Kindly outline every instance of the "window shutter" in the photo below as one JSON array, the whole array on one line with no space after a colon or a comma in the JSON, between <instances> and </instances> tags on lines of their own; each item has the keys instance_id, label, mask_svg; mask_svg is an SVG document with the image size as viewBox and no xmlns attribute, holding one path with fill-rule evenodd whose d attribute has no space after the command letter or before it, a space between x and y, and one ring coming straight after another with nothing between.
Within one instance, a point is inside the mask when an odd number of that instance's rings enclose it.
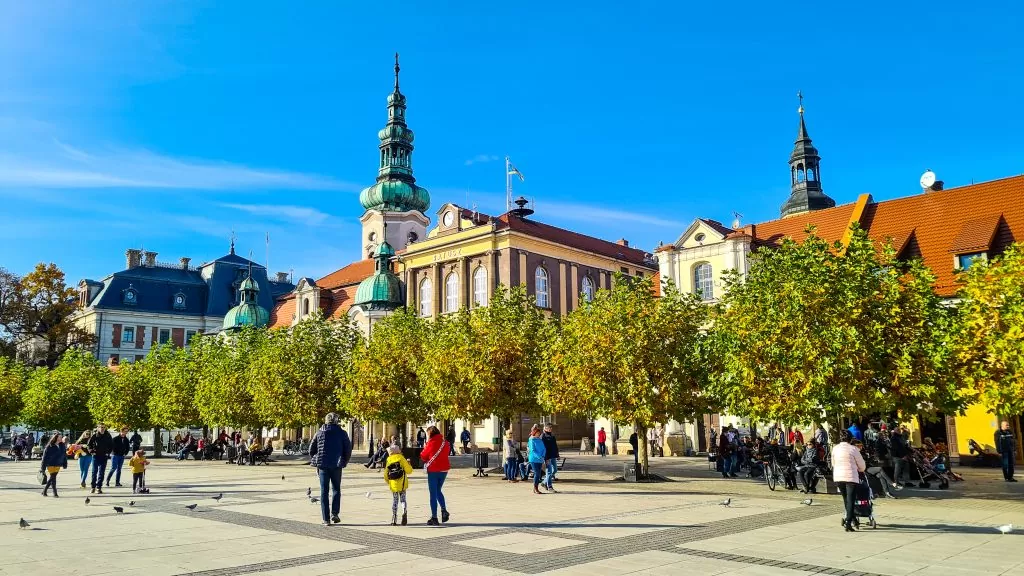
<instances>
[{"instance_id":1,"label":"window shutter","mask_svg":"<svg viewBox=\"0 0 1024 576\"><path fill-rule=\"evenodd\" d=\"M145 334L144 329L145 331L145 326L137 326L136 333L135 348L140 349L144 348Z\"/></svg>"},{"instance_id":2,"label":"window shutter","mask_svg":"<svg viewBox=\"0 0 1024 576\"><path fill-rule=\"evenodd\" d=\"M122 326L121 324L113 324L112 337L112 346L116 348L120 347L121 340Z\"/></svg>"},{"instance_id":3,"label":"window shutter","mask_svg":"<svg viewBox=\"0 0 1024 576\"><path fill-rule=\"evenodd\" d=\"M151 331L152 336L151 341L151 346L154 347L158 346L159 342L158 337L159 339L159 331L158 327L154 326Z\"/></svg>"},{"instance_id":4,"label":"window shutter","mask_svg":"<svg viewBox=\"0 0 1024 576\"><path fill-rule=\"evenodd\" d=\"M179 348L184 347L184 328L173 328L172 331L171 340L174 346Z\"/></svg>"}]
</instances>

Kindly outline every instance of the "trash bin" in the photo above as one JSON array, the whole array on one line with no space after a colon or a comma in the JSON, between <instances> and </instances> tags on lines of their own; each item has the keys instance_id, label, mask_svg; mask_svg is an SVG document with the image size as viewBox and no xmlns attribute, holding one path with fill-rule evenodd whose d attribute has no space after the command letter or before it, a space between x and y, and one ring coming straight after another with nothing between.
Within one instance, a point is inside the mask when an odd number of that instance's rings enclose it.
<instances>
[{"instance_id":1,"label":"trash bin","mask_svg":"<svg viewBox=\"0 0 1024 576\"><path fill-rule=\"evenodd\" d=\"M473 454L474 458L474 466L477 470L473 477L485 477L489 474L485 473L485 469L489 468L489 454L485 451L478 451Z\"/></svg>"},{"instance_id":2,"label":"trash bin","mask_svg":"<svg viewBox=\"0 0 1024 576\"><path fill-rule=\"evenodd\" d=\"M637 482L637 477L635 464L631 463L625 463L623 466L623 479L627 482Z\"/></svg>"}]
</instances>

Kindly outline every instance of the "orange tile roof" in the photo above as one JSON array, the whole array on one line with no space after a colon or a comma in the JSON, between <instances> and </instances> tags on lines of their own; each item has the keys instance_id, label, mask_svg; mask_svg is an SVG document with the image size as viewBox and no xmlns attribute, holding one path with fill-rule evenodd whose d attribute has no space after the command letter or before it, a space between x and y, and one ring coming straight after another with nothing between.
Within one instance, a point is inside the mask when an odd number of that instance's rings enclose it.
<instances>
[{"instance_id":1,"label":"orange tile roof","mask_svg":"<svg viewBox=\"0 0 1024 576\"><path fill-rule=\"evenodd\" d=\"M363 260L351 263L342 268L323 277L316 281L316 285L321 288L328 289L332 289L340 287L359 283L373 274L375 266L375 261L371 259L365 259Z\"/></svg>"},{"instance_id":2,"label":"orange tile roof","mask_svg":"<svg viewBox=\"0 0 1024 576\"><path fill-rule=\"evenodd\" d=\"M506 213L496 219L497 229L508 229L563 245L583 250L604 256L628 262L651 269L656 269L656 264L652 265L648 263L645 251L571 231L530 219L517 218Z\"/></svg>"},{"instance_id":3,"label":"orange tile roof","mask_svg":"<svg viewBox=\"0 0 1024 576\"><path fill-rule=\"evenodd\" d=\"M936 292L943 296L953 296L957 288L954 267L953 253L957 251L1000 252L1017 239L1024 239L1024 175L879 202L868 203L860 220L861 227L867 230L870 237L880 242L890 238L903 253L903 257L921 257L936 275ZM804 230L808 224L816 224L818 235L829 240L840 240L848 226L854 203L755 225L752 235L762 243L776 243L784 237L802 238Z\"/></svg>"},{"instance_id":4,"label":"orange tile roof","mask_svg":"<svg viewBox=\"0 0 1024 576\"><path fill-rule=\"evenodd\" d=\"M275 303L274 307L271 311L269 326L271 328L290 327L294 316L296 308L296 300L293 294L289 293L286 297L279 298Z\"/></svg>"}]
</instances>

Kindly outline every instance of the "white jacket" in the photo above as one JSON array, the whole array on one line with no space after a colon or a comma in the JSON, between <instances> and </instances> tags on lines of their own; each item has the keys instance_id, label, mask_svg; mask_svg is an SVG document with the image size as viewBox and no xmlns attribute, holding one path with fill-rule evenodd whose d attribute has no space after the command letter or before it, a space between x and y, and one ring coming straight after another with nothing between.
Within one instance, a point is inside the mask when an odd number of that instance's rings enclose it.
<instances>
[{"instance_id":1,"label":"white jacket","mask_svg":"<svg viewBox=\"0 0 1024 576\"><path fill-rule=\"evenodd\" d=\"M841 442L833 447L832 454L833 480L836 482L849 482L860 483L859 472L864 472L866 468L865 462L858 448L846 442Z\"/></svg>"}]
</instances>

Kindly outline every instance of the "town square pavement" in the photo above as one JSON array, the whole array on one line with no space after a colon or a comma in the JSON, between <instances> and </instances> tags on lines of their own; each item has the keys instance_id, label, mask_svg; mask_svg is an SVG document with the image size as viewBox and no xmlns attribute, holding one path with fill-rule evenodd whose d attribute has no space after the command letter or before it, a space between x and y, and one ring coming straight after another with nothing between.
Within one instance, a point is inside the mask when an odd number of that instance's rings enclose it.
<instances>
[{"instance_id":1,"label":"town square pavement","mask_svg":"<svg viewBox=\"0 0 1024 576\"><path fill-rule=\"evenodd\" d=\"M771 493L763 483L747 479L725 480L708 470L707 462L694 458L653 459L652 469L673 481L655 484L630 484L612 480L626 459L570 455L557 484L558 494L532 495L529 485L504 483L499 474L477 479L464 456L444 487L452 519L445 527L428 527L427 487L420 470L411 477L409 526L390 527L391 497L380 474L353 463L344 473L341 526L322 527L318 508L305 497L307 486L318 490L313 470L298 461L280 460L268 466L242 467L221 463L155 459L146 477L153 493L132 498L129 488L112 488L86 505L74 461L60 475L61 499L42 498L35 477L39 462L0 461L0 532L3 544L2 576L119 574L211 576L357 574L433 574L448 576L498 574L696 574L797 576L805 574L864 575L1024 575L1024 489L998 481L998 471L962 468L967 480L946 491L905 490L899 499L876 502L877 529L848 534L840 528L841 498L818 494L810 507L802 505L803 494L781 491ZM1012 534L1001 535L995 527L1012 523L1020 527ZM25 529L18 528L21 517L31 524ZM116 515L113 506L124 506L124 515Z\"/></svg>"}]
</instances>

